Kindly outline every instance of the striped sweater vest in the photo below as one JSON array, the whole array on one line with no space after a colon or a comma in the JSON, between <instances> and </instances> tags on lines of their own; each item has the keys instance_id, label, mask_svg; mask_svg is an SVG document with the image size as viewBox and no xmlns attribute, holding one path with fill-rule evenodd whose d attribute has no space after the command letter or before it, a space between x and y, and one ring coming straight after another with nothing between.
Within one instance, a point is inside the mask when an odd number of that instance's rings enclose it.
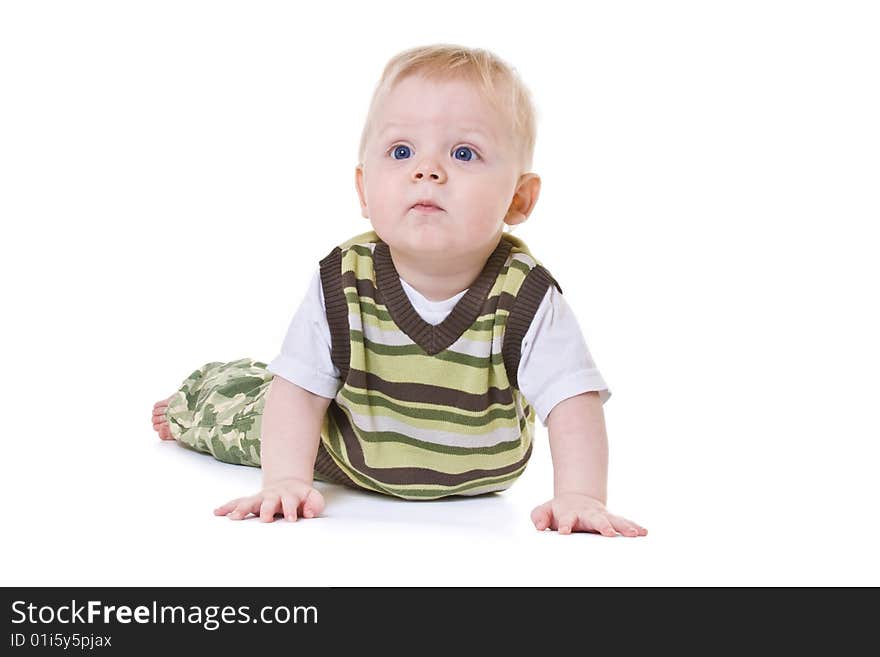
<instances>
[{"instance_id":1,"label":"striped sweater vest","mask_svg":"<svg viewBox=\"0 0 880 657\"><path fill-rule=\"evenodd\" d=\"M387 245L371 230L335 247L319 264L331 341L331 357L344 382L325 414L315 469L317 478L408 499L425 500L454 495L475 495L507 489L524 470L532 451L535 411L518 389L517 378L521 342L550 284L560 287L520 240L505 232L479 275L444 321L434 327L417 315L403 289Z\"/></svg>"}]
</instances>

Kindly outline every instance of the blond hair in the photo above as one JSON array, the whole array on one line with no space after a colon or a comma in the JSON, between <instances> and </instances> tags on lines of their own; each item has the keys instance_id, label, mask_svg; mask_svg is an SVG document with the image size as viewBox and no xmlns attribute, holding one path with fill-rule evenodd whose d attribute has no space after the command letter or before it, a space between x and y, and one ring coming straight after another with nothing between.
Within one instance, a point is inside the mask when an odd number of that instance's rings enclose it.
<instances>
[{"instance_id":1,"label":"blond hair","mask_svg":"<svg viewBox=\"0 0 880 657\"><path fill-rule=\"evenodd\" d=\"M536 138L536 114L529 91L514 68L490 51L448 44L436 44L412 48L396 55L387 63L373 94L362 133L358 153L359 164L363 165L367 139L370 133L375 109L382 97L404 78L414 75L419 75L431 80L464 80L474 83L484 96L496 109L509 117L523 173L531 168Z\"/></svg>"}]
</instances>

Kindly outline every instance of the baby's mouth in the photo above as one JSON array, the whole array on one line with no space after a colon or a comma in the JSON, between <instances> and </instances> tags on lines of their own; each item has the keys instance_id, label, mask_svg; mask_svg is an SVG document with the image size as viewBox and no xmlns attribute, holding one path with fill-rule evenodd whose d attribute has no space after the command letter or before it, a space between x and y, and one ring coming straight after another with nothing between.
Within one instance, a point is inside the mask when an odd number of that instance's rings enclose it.
<instances>
[{"instance_id":1,"label":"baby's mouth","mask_svg":"<svg viewBox=\"0 0 880 657\"><path fill-rule=\"evenodd\" d=\"M430 203L417 203L411 207L411 210L417 212L430 214L431 213L443 212L444 210L438 206L434 204Z\"/></svg>"}]
</instances>

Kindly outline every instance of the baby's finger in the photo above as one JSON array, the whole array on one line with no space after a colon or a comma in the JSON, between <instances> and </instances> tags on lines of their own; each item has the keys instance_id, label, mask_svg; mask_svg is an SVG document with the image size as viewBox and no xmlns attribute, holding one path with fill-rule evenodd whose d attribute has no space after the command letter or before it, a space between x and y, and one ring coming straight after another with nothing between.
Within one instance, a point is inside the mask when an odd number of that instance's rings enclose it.
<instances>
[{"instance_id":1,"label":"baby's finger","mask_svg":"<svg viewBox=\"0 0 880 657\"><path fill-rule=\"evenodd\" d=\"M283 512L284 517L288 520L295 522L298 515L297 511L300 501L297 497L289 493L284 493L281 497Z\"/></svg>"},{"instance_id":2,"label":"baby's finger","mask_svg":"<svg viewBox=\"0 0 880 657\"><path fill-rule=\"evenodd\" d=\"M241 498L236 506L228 516L232 520L241 520L248 516L249 513L258 513L260 500L259 496L249 498Z\"/></svg>"},{"instance_id":3,"label":"baby's finger","mask_svg":"<svg viewBox=\"0 0 880 657\"><path fill-rule=\"evenodd\" d=\"M564 534L570 534L573 530L578 519L576 512L567 512L560 515L558 526L558 532Z\"/></svg>"},{"instance_id":4,"label":"baby's finger","mask_svg":"<svg viewBox=\"0 0 880 657\"><path fill-rule=\"evenodd\" d=\"M647 535L648 530L637 523L625 518L618 516L614 516L617 518L627 523L634 528L635 528L639 535Z\"/></svg>"},{"instance_id":5,"label":"baby's finger","mask_svg":"<svg viewBox=\"0 0 880 657\"><path fill-rule=\"evenodd\" d=\"M551 504L552 503L548 502L535 508L531 513L531 518L537 530L543 531L550 527L552 519Z\"/></svg>"},{"instance_id":6,"label":"baby's finger","mask_svg":"<svg viewBox=\"0 0 880 657\"><path fill-rule=\"evenodd\" d=\"M311 488L303 501L303 516L306 518L312 518L320 515L324 508L325 504L324 499L320 492L316 488Z\"/></svg>"},{"instance_id":7,"label":"baby's finger","mask_svg":"<svg viewBox=\"0 0 880 657\"><path fill-rule=\"evenodd\" d=\"M280 505L280 497L277 495L270 494L265 496L260 507L259 514L261 522L273 522L276 511Z\"/></svg>"},{"instance_id":8,"label":"baby's finger","mask_svg":"<svg viewBox=\"0 0 880 657\"><path fill-rule=\"evenodd\" d=\"M600 533L604 536L611 537L617 537L617 532L614 527L605 514L601 513L595 513L588 516L583 516L583 521L587 529L592 529Z\"/></svg>"},{"instance_id":9,"label":"baby's finger","mask_svg":"<svg viewBox=\"0 0 880 657\"><path fill-rule=\"evenodd\" d=\"M218 507L214 509L214 515L225 515L229 513L239 502L241 498L237 498Z\"/></svg>"},{"instance_id":10,"label":"baby's finger","mask_svg":"<svg viewBox=\"0 0 880 657\"><path fill-rule=\"evenodd\" d=\"M609 519L613 526L622 534L626 536L633 536L633 537L641 535L641 528L634 523L622 517L613 515L609 515Z\"/></svg>"}]
</instances>

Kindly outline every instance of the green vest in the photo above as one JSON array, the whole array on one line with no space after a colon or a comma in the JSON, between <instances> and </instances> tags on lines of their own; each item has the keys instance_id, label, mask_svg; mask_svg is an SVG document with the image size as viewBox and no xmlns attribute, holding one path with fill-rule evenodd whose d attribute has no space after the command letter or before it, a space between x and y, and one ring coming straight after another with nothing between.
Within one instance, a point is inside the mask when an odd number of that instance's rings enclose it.
<instances>
[{"instance_id":1,"label":"green vest","mask_svg":"<svg viewBox=\"0 0 880 657\"><path fill-rule=\"evenodd\" d=\"M344 382L325 414L315 469L316 477L407 499L426 500L452 495L475 495L507 489L524 470L532 451L535 411L518 389L517 380L521 342L550 284L560 287L520 240L505 232L479 275L445 320L434 327L417 315L403 289L386 244L372 230L339 245L320 261L320 273L331 340L331 357Z\"/></svg>"}]
</instances>

